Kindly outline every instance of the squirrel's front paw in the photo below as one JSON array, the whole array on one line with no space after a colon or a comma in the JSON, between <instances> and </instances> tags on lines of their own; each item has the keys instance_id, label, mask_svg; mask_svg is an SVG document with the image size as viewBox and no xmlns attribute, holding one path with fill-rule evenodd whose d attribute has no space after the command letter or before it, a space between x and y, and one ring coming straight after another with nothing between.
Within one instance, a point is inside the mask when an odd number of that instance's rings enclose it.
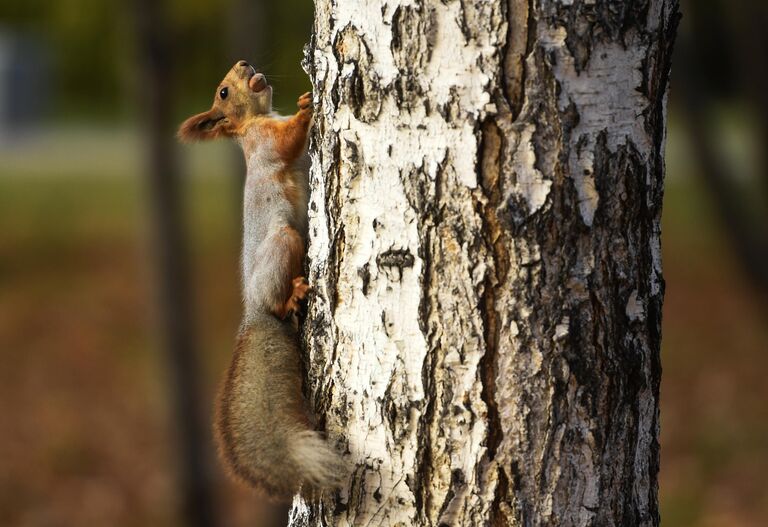
<instances>
[{"instance_id":1,"label":"squirrel's front paw","mask_svg":"<svg viewBox=\"0 0 768 527\"><path fill-rule=\"evenodd\" d=\"M308 92L299 97L297 104L301 111L305 111L312 112L312 96L311 92Z\"/></svg>"}]
</instances>

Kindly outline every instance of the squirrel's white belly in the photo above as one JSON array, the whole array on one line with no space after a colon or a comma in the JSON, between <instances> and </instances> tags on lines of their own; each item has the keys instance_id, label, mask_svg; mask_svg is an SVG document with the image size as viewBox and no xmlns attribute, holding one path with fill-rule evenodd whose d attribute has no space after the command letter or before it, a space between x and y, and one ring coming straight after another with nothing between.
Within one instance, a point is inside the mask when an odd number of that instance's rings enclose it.
<instances>
[{"instance_id":1,"label":"squirrel's white belly","mask_svg":"<svg viewBox=\"0 0 768 527\"><path fill-rule=\"evenodd\" d=\"M246 311L262 308L266 297L270 297L268 290L276 284L282 282L285 271L278 263L285 260L284 256L275 252L285 246L278 241L285 227L293 227L304 237L307 229L307 181L308 155L301 156L293 166L287 167L278 159L274 157L274 150L266 139L263 147L256 150L249 158L244 193L242 263L242 287ZM291 202L288 194L292 194L295 203ZM287 184L286 179L293 181Z\"/></svg>"}]
</instances>

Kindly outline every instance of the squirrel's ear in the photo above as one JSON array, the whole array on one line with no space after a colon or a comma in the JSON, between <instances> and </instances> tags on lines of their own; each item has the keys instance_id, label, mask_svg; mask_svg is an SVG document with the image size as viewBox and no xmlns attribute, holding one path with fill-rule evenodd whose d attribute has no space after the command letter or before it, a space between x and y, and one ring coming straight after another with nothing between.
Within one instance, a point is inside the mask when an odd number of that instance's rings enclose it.
<instances>
[{"instance_id":1,"label":"squirrel's ear","mask_svg":"<svg viewBox=\"0 0 768 527\"><path fill-rule=\"evenodd\" d=\"M184 121L179 128L177 135L180 140L184 142L188 142L214 139L220 137L227 137L233 135L234 131L234 127L228 118L219 110L215 109L210 110L193 116Z\"/></svg>"}]
</instances>

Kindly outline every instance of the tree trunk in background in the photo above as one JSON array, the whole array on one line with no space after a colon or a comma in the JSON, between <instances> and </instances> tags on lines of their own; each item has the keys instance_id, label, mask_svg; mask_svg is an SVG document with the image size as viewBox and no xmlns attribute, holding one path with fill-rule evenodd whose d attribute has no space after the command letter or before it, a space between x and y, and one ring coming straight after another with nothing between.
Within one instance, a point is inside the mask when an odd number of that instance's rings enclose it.
<instances>
[{"instance_id":1,"label":"tree trunk in background","mask_svg":"<svg viewBox=\"0 0 768 527\"><path fill-rule=\"evenodd\" d=\"M171 106L168 102L167 93L173 93L171 50L164 3L151 0L134 0L132 4L136 30L138 70L140 74L138 105L144 110L142 128L146 160L146 180L151 218L153 255L159 319L158 324L162 341L160 345L165 361L171 422L174 443L169 449L175 454L176 474L180 522L189 527L212 527L217 524L214 509L210 451L207 447L206 425L201 412L199 379L198 348L194 332L186 237L183 222L182 197Z\"/></svg>"},{"instance_id":2,"label":"tree trunk in background","mask_svg":"<svg viewBox=\"0 0 768 527\"><path fill-rule=\"evenodd\" d=\"M241 60L246 60L261 71L263 67L264 58L268 55L267 45L270 40L269 20L271 20L270 3L266 0L232 0L228 13L229 65ZM236 174L235 191L235 196L238 209L243 202L243 188L247 169L242 150L237 144L232 143L230 148L237 168L232 172ZM237 238L241 238L242 219L238 216L236 226Z\"/></svg>"},{"instance_id":3,"label":"tree trunk in background","mask_svg":"<svg viewBox=\"0 0 768 527\"><path fill-rule=\"evenodd\" d=\"M330 438L354 465L348 484L339 494L312 502L295 502L291 525L658 525L657 478L660 321L663 290L660 257L660 218L664 171L665 105L671 50L678 18L676 1L529 1L389 0L383 3L317 0L314 44L307 62L320 103L317 111L311 179L309 276L317 291L305 323L309 395Z\"/></svg>"}]
</instances>

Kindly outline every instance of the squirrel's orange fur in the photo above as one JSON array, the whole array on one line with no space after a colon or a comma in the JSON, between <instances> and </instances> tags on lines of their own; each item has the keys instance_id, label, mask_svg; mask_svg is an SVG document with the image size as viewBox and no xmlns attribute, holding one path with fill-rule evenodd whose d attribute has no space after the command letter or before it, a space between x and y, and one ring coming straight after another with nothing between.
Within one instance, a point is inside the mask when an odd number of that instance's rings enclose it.
<instances>
[{"instance_id":1,"label":"squirrel's orange fur","mask_svg":"<svg viewBox=\"0 0 768 527\"><path fill-rule=\"evenodd\" d=\"M248 169L244 193L243 294L245 311L232 362L220 390L214 427L222 458L235 476L271 498L287 500L303 486L308 490L335 487L343 474L343 464L340 458L310 425L303 403L297 332L291 319L309 288L302 274L307 224L308 169L307 134L312 120L311 95L306 93L298 100L299 112L288 118L273 114L271 107L272 90L265 77L244 61L239 61L229 72L219 86L211 109L187 119L180 127L178 135L182 141L207 140L226 136L236 139L244 151Z\"/></svg>"}]
</instances>

